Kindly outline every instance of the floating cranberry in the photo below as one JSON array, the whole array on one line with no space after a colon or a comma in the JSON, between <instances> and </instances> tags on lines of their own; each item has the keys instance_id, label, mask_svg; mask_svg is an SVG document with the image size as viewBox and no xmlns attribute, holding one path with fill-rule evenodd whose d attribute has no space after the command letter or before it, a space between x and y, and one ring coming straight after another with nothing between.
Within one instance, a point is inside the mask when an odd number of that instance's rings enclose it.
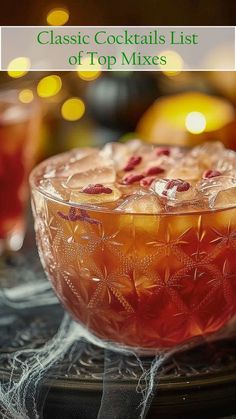
<instances>
[{"instance_id":1,"label":"floating cranberry","mask_svg":"<svg viewBox=\"0 0 236 419\"><path fill-rule=\"evenodd\" d=\"M82 191L83 193L90 194L101 194L103 193L108 194L112 193L112 189L101 184L89 184L89 185L83 188Z\"/></svg>"},{"instance_id":2,"label":"floating cranberry","mask_svg":"<svg viewBox=\"0 0 236 419\"><path fill-rule=\"evenodd\" d=\"M210 170L207 170L204 172L202 177L205 179L211 178L219 176L223 175L222 174L221 172L217 170L213 170L209 169Z\"/></svg>"},{"instance_id":3,"label":"floating cranberry","mask_svg":"<svg viewBox=\"0 0 236 419\"><path fill-rule=\"evenodd\" d=\"M76 208L72 207L70 207L69 214L68 213L69 220L74 221L78 220L77 219L77 212Z\"/></svg>"},{"instance_id":4,"label":"floating cranberry","mask_svg":"<svg viewBox=\"0 0 236 419\"><path fill-rule=\"evenodd\" d=\"M131 156L129 160L128 161L127 165L124 167L124 171L130 171L134 169L137 165L141 163L142 159L142 157L140 156Z\"/></svg>"},{"instance_id":5,"label":"floating cranberry","mask_svg":"<svg viewBox=\"0 0 236 419\"><path fill-rule=\"evenodd\" d=\"M79 213L77 213L77 209L72 207L70 207L68 214L64 214L63 212L59 211L56 213L63 219L69 221L83 221L87 222L91 224L99 224L102 223L98 220L92 219L86 211L82 209L78 209Z\"/></svg>"},{"instance_id":6,"label":"floating cranberry","mask_svg":"<svg viewBox=\"0 0 236 419\"><path fill-rule=\"evenodd\" d=\"M145 175L146 176L158 175L159 174L164 173L164 169L158 166L153 166L146 170Z\"/></svg>"},{"instance_id":7,"label":"floating cranberry","mask_svg":"<svg viewBox=\"0 0 236 419\"><path fill-rule=\"evenodd\" d=\"M162 147L158 148L155 150L156 156L163 156L161 155L169 156L170 154L170 149L166 147Z\"/></svg>"},{"instance_id":8,"label":"floating cranberry","mask_svg":"<svg viewBox=\"0 0 236 419\"><path fill-rule=\"evenodd\" d=\"M147 176L140 180L140 186L145 187L149 187L156 178L154 177L156 176Z\"/></svg>"},{"instance_id":9,"label":"floating cranberry","mask_svg":"<svg viewBox=\"0 0 236 419\"><path fill-rule=\"evenodd\" d=\"M144 175L142 174L129 174L127 175L126 175L122 178L121 183L121 184L125 185L129 185L139 181L144 178Z\"/></svg>"},{"instance_id":10,"label":"floating cranberry","mask_svg":"<svg viewBox=\"0 0 236 419\"><path fill-rule=\"evenodd\" d=\"M187 191L191 187L190 183L181 179L172 179L168 181L165 186L165 190L163 191L163 195L167 196L167 190L171 189L175 187L177 192L183 192Z\"/></svg>"},{"instance_id":11,"label":"floating cranberry","mask_svg":"<svg viewBox=\"0 0 236 419\"><path fill-rule=\"evenodd\" d=\"M124 169L125 172L126 170L126 172L134 170L135 166L131 165L132 164L127 164Z\"/></svg>"}]
</instances>

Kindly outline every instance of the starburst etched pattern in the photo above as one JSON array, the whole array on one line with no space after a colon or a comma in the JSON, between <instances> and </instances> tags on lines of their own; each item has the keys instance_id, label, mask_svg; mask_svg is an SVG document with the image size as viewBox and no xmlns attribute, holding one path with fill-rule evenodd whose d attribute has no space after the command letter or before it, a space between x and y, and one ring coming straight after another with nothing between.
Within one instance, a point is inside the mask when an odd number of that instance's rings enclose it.
<instances>
[{"instance_id":1,"label":"starburst etched pattern","mask_svg":"<svg viewBox=\"0 0 236 419\"><path fill-rule=\"evenodd\" d=\"M229 220L226 229L225 227L223 231L218 231L217 229L213 228L212 229L216 235L217 237L212 240L211 243L219 244L223 247L226 246L231 247L234 249L236 249L236 230L232 228L231 221L232 220Z\"/></svg>"},{"instance_id":2,"label":"starburst etched pattern","mask_svg":"<svg viewBox=\"0 0 236 419\"><path fill-rule=\"evenodd\" d=\"M180 218L175 215L162 217L150 216L119 214L104 214L86 211L65 210L56 203L46 201L37 208L38 226L38 239L42 247L42 256L46 270L61 301L78 320L100 337L117 341L125 345L155 348L177 344L184 340L206 333L212 333L224 325L236 312L236 233L232 217L219 218L219 214L187 214ZM51 256L46 257L45 252Z\"/></svg>"},{"instance_id":3,"label":"starburst etched pattern","mask_svg":"<svg viewBox=\"0 0 236 419\"><path fill-rule=\"evenodd\" d=\"M178 314L182 314L187 312L188 310L186 305L182 299L179 290L184 286L180 283L182 282L172 274L171 274L169 266L166 266L163 273L162 272L162 276L156 274L157 279L156 288L153 293L158 295L158 294L163 291L168 295L169 299L177 308L179 312Z\"/></svg>"},{"instance_id":4,"label":"starburst etched pattern","mask_svg":"<svg viewBox=\"0 0 236 419\"><path fill-rule=\"evenodd\" d=\"M106 248L115 253L117 253L122 246L124 244L118 240L117 237L119 233L118 231L112 232L113 233L108 233L104 230L104 226L103 224L99 224L96 229L88 228L87 229L85 233L80 236L80 239L82 243L82 245L86 247L91 252L93 252L98 248L103 251Z\"/></svg>"},{"instance_id":5,"label":"starburst etched pattern","mask_svg":"<svg viewBox=\"0 0 236 419\"><path fill-rule=\"evenodd\" d=\"M106 266L103 266L103 269L98 269L100 268L95 267L95 271L91 276L90 280L96 283L96 287L94 291L88 304L88 308L92 309L93 308L98 306L103 303L107 299L110 305L114 297L127 312L132 312L134 311L132 307L123 295L124 291L127 287L130 288L130 285L121 274L113 273L108 273ZM119 275L122 280L119 281Z\"/></svg>"},{"instance_id":6,"label":"starburst etched pattern","mask_svg":"<svg viewBox=\"0 0 236 419\"><path fill-rule=\"evenodd\" d=\"M222 271L217 271L217 275L214 275L213 278L208 281L208 284L211 284L211 289L207 295L206 295L197 308L197 310L198 310L208 302L210 301L214 293L216 293L219 289L222 294L224 298L226 303L230 306L234 305L235 303L234 291L233 290L232 282L235 282L236 277L236 273L233 273L230 268L230 264L228 259L225 259L222 267Z\"/></svg>"},{"instance_id":7,"label":"starburst etched pattern","mask_svg":"<svg viewBox=\"0 0 236 419\"><path fill-rule=\"evenodd\" d=\"M177 237L171 234L172 228L170 224L168 224L164 235L163 239L159 239L151 242L148 242L147 245L154 249L154 255L157 257L166 257L173 256L186 265L191 265L192 261L188 254L183 250L182 245L185 245L189 242L185 238L188 233L192 228L188 228L179 234Z\"/></svg>"},{"instance_id":8,"label":"starburst etched pattern","mask_svg":"<svg viewBox=\"0 0 236 419\"><path fill-rule=\"evenodd\" d=\"M188 233L189 229L188 229L183 232L176 238L177 237L172 238L171 231L171 226L168 224L167 228L164 235L163 239L158 240L150 242L146 244L155 248L158 254L161 252L168 256L170 255L171 250L179 245L184 244L188 243L186 242L188 241L184 240L184 236Z\"/></svg>"}]
</instances>

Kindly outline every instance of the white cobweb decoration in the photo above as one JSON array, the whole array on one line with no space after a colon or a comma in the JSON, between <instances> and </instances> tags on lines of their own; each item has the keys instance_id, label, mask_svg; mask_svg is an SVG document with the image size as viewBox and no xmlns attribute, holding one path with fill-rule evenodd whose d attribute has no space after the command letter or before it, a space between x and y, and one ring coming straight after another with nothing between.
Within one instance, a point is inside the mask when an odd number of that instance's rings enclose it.
<instances>
[{"instance_id":1,"label":"white cobweb decoration","mask_svg":"<svg viewBox=\"0 0 236 419\"><path fill-rule=\"evenodd\" d=\"M40 414L38 410L37 402L39 385L48 372L54 365L60 361L76 342L85 340L99 346L105 347L108 352L115 349L111 343L107 343L96 338L65 314L56 334L45 344L39 348L31 348L19 350L8 355L8 362L11 368L11 374L7 381L0 382L0 401L2 418L7 419L16 419L39 418ZM24 283L19 285L19 281L16 281L16 285L11 288L2 288L0 295L0 305L1 311L5 310L5 316L1 316L0 325L13 326L18 312L33 308L41 308L58 303L58 302L52 291L49 283L43 278L38 277L35 282L35 272L30 274L26 268L23 272L18 270L10 272L20 276L19 280L24 276ZM142 393L143 397L141 401L141 417L144 418L145 414L146 405L149 400L154 388L154 377L159 365L166 359L164 353L156 356L151 366L150 371L146 374L143 369L141 360L137 357L142 373L138 386ZM110 399L106 400L106 380L104 377L104 391L100 411L98 414L99 418L109 417L107 407L107 402L110 403ZM126 350L119 347L119 353L129 354ZM6 358L6 354L0 354L0 363ZM142 385L143 381L149 387L146 391ZM9 315L9 307L14 314ZM83 345L81 345L81 352L83 349ZM5 274L9 275L8 270ZM7 277L5 281L7 285Z\"/></svg>"},{"instance_id":2,"label":"white cobweb decoration","mask_svg":"<svg viewBox=\"0 0 236 419\"><path fill-rule=\"evenodd\" d=\"M86 341L104 348L104 364L103 393L97 419L110 419L111 417L144 419L147 415L152 399L156 391L159 377L158 370L168 358L178 351L184 349L187 345L168 351L160 352L154 357L148 369L144 368L142 360L136 353L132 353L122 348L96 338L65 314L57 331L44 345L38 348L31 348L17 349L12 353L7 353L7 360L11 370L10 377L0 382L0 410L2 419L34 419L42 417L40 412L42 408L38 403L40 385L52 368L61 361L76 343L76 356L79 357L83 350L83 342ZM21 269L12 269L11 274L19 277L14 279L15 283L13 287L7 288L7 278L4 279L4 275L9 275L9 270L0 269L1 284L0 301L0 333L2 327L13 327L19 314L31 308L40 310L59 303L52 291L49 283L45 280L41 271L33 272L26 268ZM140 370L140 377L135 388L129 390L120 383L119 391L113 389L109 384L110 372L115 370L113 360L118 358L122 355L133 356ZM6 353L0 352L0 365L6 361ZM223 333L230 334L235 327L231 325L228 331ZM82 345L77 345L80 340ZM119 412L119 417L115 415Z\"/></svg>"}]
</instances>

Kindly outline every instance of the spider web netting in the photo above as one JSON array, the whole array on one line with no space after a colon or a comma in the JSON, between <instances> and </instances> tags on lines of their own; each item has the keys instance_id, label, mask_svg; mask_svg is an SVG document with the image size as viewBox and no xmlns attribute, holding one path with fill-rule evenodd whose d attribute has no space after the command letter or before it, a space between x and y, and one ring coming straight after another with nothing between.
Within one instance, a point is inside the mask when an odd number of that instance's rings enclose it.
<instances>
[{"instance_id":1,"label":"spider web netting","mask_svg":"<svg viewBox=\"0 0 236 419\"><path fill-rule=\"evenodd\" d=\"M22 254L0 262L0 369L0 407L1 417L5 419L30 419L56 417L57 419L74 418L91 419L95 418L102 419L114 418L119 419L129 419L146 418L154 395L158 389L158 383L161 375L165 373L163 366L177 352L187 348L183 346L169 351L160 352L151 358L143 358L122 348L100 340L96 338L65 314L44 275L36 255ZM102 393L96 407L91 400L87 404L84 394L80 395L80 389L76 390L78 402L69 416L52 410L51 415L45 412L44 407L51 384L50 380L62 377L67 380L71 374L82 379L84 364L89 365L97 356L96 347L102 347L103 368L97 371L90 364L90 378L103 380ZM221 338L234 334L234 325L230 325L228 329L213 339ZM85 358L87 349L89 344L89 358ZM129 381L121 379L122 375L126 375ZM60 398L57 402L60 408Z\"/></svg>"}]
</instances>

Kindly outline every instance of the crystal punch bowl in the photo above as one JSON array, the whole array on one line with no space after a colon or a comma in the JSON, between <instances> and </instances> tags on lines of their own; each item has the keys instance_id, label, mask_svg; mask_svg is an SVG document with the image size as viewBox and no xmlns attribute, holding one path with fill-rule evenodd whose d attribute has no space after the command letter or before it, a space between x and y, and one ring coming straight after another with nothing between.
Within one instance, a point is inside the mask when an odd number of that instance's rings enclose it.
<instances>
[{"instance_id":1,"label":"crystal punch bowl","mask_svg":"<svg viewBox=\"0 0 236 419\"><path fill-rule=\"evenodd\" d=\"M210 334L217 331L229 322L236 313L236 210L236 183L234 176L235 155L217 143L207 144L187 152L176 149L161 149L144 145L139 142L132 141L127 145L109 144L101 151L93 149L78 149L51 158L37 166L31 173L32 203L39 254L46 273L60 301L76 320L95 336L122 346L152 351L177 345L196 337Z\"/></svg>"}]
</instances>

